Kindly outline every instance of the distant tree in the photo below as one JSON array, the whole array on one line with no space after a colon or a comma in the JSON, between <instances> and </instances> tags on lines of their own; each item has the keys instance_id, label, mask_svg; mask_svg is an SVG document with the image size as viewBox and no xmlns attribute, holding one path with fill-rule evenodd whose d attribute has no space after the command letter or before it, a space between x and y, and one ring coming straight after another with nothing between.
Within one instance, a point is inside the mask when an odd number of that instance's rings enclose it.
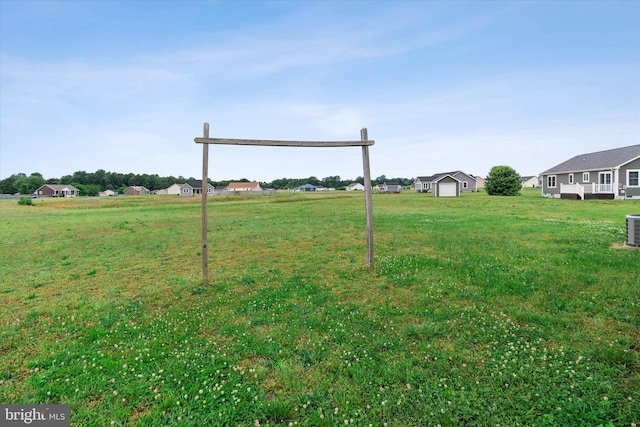
<instances>
[{"instance_id":1,"label":"distant tree","mask_svg":"<svg viewBox=\"0 0 640 427\"><path fill-rule=\"evenodd\" d=\"M98 196L100 191L101 191L99 185L91 184L82 184L75 182L71 184L79 190L79 195L82 196Z\"/></svg>"},{"instance_id":2,"label":"distant tree","mask_svg":"<svg viewBox=\"0 0 640 427\"><path fill-rule=\"evenodd\" d=\"M18 192L18 189L16 183L20 178L26 178L26 176L23 172L18 174L14 174L0 181L0 193L5 194L14 194Z\"/></svg>"},{"instance_id":3,"label":"distant tree","mask_svg":"<svg viewBox=\"0 0 640 427\"><path fill-rule=\"evenodd\" d=\"M378 184L382 184L388 181L389 181L386 176L384 174L372 180L372 183L373 185Z\"/></svg>"},{"instance_id":4,"label":"distant tree","mask_svg":"<svg viewBox=\"0 0 640 427\"><path fill-rule=\"evenodd\" d=\"M29 193L32 193L40 187L44 185L46 182L42 175L39 173L35 172L30 175L27 179L29 183Z\"/></svg>"},{"instance_id":5,"label":"distant tree","mask_svg":"<svg viewBox=\"0 0 640 427\"><path fill-rule=\"evenodd\" d=\"M495 166L490 171L485 181L485 189L489 195L514 196L519 195L522 186L519 174L512 168L508 166Z\"/></svg>"},{"instance_id":6,"label":"distant tree","mask_svg":"<svg viewBox=\"0 0 640 427\"><path fill-rule=\"evenodd\" d=\"M45 181L41 174L37 173L34 173L27 177L23 174L14 180L14 193L16 192L22 194L29 194L33 193L36 189L45 184Z\"/></svg>"},{"instance_id":7,"label":"distant tree","mask_svg":"<svg viewBox=\"0 0 640 427\"><path fill-rule=\"evenodd\" d=\"M17 191L17 193L22 194L29 194L31 193L30 188L30 186L28 178L24 177L20 178L18 178L15 182L15 187Z\"/></svg>"},{"instance_id":8,"label":"distant tree","mask_svg":"<svg viewBox=\"0 0 640 427\"><path fill-rule=\"evenodd\" d=\"M340 177L341 176L329 176L331 177L326 177L322 179L322 184L324 187L331 188L338 188L344 185L342 183Z\"/></svg>"}]
</instances>

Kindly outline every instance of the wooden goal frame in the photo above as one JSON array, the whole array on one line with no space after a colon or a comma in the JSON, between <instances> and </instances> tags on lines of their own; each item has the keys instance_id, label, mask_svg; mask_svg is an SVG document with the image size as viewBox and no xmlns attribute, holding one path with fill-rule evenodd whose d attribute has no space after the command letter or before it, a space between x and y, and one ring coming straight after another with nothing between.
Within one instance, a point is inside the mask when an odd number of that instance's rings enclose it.
<instances>
[{"instance_id":1,"label":"wooden goal frame","mask_svg":"<svg viewBox=\"0 0 640 427\"><path fill-rule=\"evenodd\" d=\"M208 244L207 221L208 173L209 144L235 145L270 146L305 147L341 147L362 146L362 152L366 217L367 247L367 266L373 269L374 261L373 228L372 189L371 184L369 154L368 147L375 144L375 140L369 140L366 127L360 130L361 139L357 141L292 141L213 138L209 138L209 123L204 123L203 137L194 138L195 142L203 145L202 186L202 277L204 286L208 285Z\"/></svg>"}]
</instances>

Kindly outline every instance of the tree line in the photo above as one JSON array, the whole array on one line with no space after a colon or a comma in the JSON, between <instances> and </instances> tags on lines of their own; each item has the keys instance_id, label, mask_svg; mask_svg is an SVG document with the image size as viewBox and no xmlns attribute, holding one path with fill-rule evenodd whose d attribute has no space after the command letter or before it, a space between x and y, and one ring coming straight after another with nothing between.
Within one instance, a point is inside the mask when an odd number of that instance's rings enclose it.
<instances>
[{"instance_id":1,"label":"tree line","mask_svg":"<svg viewBox=\"0 0 640 427\"><path fill-rule=\"evenodd\" d=\"M77 171L70 175L66 175L59 178L51 178L45 179L42 174L35 172L28 175L21 173L12 175L0 181L0 194L31 194L44 184L55 184L72 185L80 191L80 195L87 195L92 196L109 189L121 193L129 186L143 186L152 191L163 189L177 183L184 183L194 179L193 177L173 176L161 177L156 174L142 174L109 172L100 169L94 172ZM276 179L270 182L260 182L261 188L270 188L278 190L296 188L307 183L319 187L341 189L353 183L359 183L364 184L364 178L360 177L350 180L344 180L339 176L332 176L319 179L313 176L306 178L286 178ZM372 180L372 185L381 184L385 182L393 182L406 186L410 186L414 179L404 178L394 178L388 179L384 174ZM245 177L237 180L217 181L208 180L215 187L225 187L231 182L249 182Z\"/></svg>"}]
</instances>

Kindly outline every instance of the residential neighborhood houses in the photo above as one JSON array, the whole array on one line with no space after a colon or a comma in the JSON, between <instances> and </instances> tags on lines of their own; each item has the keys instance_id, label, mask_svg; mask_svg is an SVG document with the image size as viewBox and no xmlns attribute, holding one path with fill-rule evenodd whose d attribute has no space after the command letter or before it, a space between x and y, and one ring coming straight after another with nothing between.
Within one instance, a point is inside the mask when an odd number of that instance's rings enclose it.
<instances>
[{"instance_id":1,"label":"residential neighborhood houses","mask_svg":"<svg viewBox=\"0 0 640 427\"><path fill-rule=\"evenodd\" d=\"M554 166L538 175L520 177L523 188L541 188L541 195L545 197L577 200L596 199L640 199L640 144L630 146L577 155ZM459 197L463 193L476 192L484 187L484 178L459 170L453 170L448 172L440 172L429 175L420 175L415 178L411 187L415 192L429 193L434 197ZM184 196L195 196L202 195L202 180L190 179L184 182L173 184L169 187L152 191L141 185L134 185L118 190L107 189L99 192L99 196L108 197L120 194L137 195L162 194ZM259 182L243 180L229 183L225 186L215 187L211 184L207 184L207 195L272 194L277 190L262 188ZM76 197L80 195L80 190L70 184L44 184L33 192L32 197ZM360 182L353 182L340 188L316 185L308 183L290 188L289 192L315 192L342 189L348 191L364 191L366 187ZM406 188L399 182L377 180L378 184L371 187L373 191L385 193L399 193ZM399 178L407 184L409 180Z\"/></svg>"}]
</instances>

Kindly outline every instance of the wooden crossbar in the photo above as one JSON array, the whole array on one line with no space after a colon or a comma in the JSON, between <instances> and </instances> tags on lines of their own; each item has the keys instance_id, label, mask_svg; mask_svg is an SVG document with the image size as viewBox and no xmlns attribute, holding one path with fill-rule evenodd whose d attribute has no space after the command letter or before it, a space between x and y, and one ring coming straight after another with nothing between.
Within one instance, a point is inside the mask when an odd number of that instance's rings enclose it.
<instances>
[{"instance_id":1,"label":"wooden crossbar","mask_svg":"<svg viewBox=\"0 0 640 427\"><path fill-rule=\"evenodd\" d=\"M274 140L235 139L219 138L194 138L195 143L208 144L235 145L266 146L280 146L303 147L336 147L359 146L370 146L375 144L375 141L371 140L357 141L296 141Z\"/></svg>"}]
</instances>

